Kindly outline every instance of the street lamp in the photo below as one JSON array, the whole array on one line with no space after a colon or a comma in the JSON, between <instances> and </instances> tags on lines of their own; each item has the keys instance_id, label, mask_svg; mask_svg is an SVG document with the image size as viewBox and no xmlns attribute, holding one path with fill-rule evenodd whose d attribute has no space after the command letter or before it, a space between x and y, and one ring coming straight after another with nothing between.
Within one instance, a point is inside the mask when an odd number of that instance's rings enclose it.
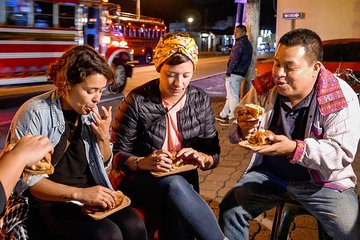
<instances>
[{"instance_id":1,"label":"street lamp","mask_svg":"<svg viewBox=\"0 0 360 240\"><path fill-rule=\"evenodd\" d=\"M187 20L189 24L189 31L191 31L191 28L192 22L195 20L191 17L190 16Z\"/></svg>"}]
</instances>

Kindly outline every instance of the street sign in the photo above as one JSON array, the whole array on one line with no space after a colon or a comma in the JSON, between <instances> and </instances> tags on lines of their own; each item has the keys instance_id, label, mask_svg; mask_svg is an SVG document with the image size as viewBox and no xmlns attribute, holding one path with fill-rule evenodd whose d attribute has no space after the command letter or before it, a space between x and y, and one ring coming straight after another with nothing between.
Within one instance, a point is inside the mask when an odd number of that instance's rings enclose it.
<instances>
[{"instance_id":1,"label":"street sign","mask_svg":"<svg viewBox=\"0 0 360 240\"><path fill-rule=\"evenodd\" d=\"M234 3L241 3L246 4L247 2L247 0L235 0Z\"/></svg>"},{"instance_id":2,"label":"street sign","mask_svg":"<svg viewBox=\"0 0 360 240\"><path fill-rule=\"evenodd\" d=\"M283 13L283 18L286 19L303 19L305 15L303 12L296 12L294 13Z\"/></svg>"}]
</instances>

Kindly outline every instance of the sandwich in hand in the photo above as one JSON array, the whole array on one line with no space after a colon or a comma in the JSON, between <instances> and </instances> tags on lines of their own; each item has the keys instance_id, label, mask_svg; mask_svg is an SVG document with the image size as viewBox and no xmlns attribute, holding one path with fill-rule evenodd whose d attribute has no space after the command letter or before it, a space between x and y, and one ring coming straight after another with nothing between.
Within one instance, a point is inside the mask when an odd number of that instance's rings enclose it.
<instances>
[{"instance_id":1,"label":"sandwich in hand","mask_svg":"<svg viewBox=\"0 0 360 240\"><path fill-rule=\"evenodd\" d=\"M50 153L47 153L42 160L39 161L30 166L26 166L23 172L34 175L41 174L47 174L49 175L53 173L54 172L54 168L52 164L51 163L51 157Z\"/></svg>"},{"instance_id":2,"label":"sandwich in hand","mask_svg":"<svg viewBox=\"0 0 360 240\"><path fill-rule=\"evenodd\" d=\"M30 166L26 166L23 172L31 175L46 174L51 174L54 172L54 168L52 164L51 163L51 154L49 153L47 153L42 160L39 161ZM9 144L3 153L9 152L13 149L16 144L17 143L11 143L13 144Z\"/></svg>"},{"instance_id":3,"label":"sandwich in hand","mask_svg":"<svg viewBox=\"0 0 360 240\"><path fill-rule=\"evenodd\" d=\"M261 107L261 106L254 104L245 104L245 109L246 113L248 113L252 115L254 119L259 120L264 113L264 108Z\"/></svg>"}]
</instances>

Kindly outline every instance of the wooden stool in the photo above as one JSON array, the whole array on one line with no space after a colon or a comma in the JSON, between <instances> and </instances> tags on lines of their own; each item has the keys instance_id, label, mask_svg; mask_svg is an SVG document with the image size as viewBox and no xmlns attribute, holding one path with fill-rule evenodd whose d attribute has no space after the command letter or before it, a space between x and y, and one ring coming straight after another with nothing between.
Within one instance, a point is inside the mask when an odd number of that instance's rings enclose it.
<instances>
[{"instance_id":1,"label":"wooden stool","mask_svg":"<svg viewBox=\"0 0 360 240\"><path fill-rule=\"evenodd\" d=\"M311 215L303 206L298 203L294 201L295 202L286 202L276 207L276 208L271 235L271 240L285 240L287 239L291 224L295 217L299 215ZM318 230L319 240L332 240L323 229L319 221L318 222Z\"/></svg>"}]
</instances>

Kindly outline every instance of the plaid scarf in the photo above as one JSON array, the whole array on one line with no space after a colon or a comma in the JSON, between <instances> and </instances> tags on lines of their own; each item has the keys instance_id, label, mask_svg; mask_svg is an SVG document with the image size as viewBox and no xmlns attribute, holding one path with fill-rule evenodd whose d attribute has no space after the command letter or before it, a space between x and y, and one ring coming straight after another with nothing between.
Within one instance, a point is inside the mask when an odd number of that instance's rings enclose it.
<instances>
[{"instance_id":1,"label":"plaid scarf","mask_svg":"<svg viewBox=\"0 0 360 240\"><path fill-rule=\"evenodd\" d=\"M347 107L347 103L340 86L339 80L329 71L323 67L321 67L317 80L316 87L317 91L316 94L316 98L319 108L320 113L324 116L341 110L342 109ZM258 77L251 81L258 95L262 95L263 94L275 86L273 79L272 73L268 72Z\"/></svg>"},{"instance_id":2,"label":"plaid scarf","mask_svg":"<svg viewBox=\"0 0 360 240\"><path fill-rule=\"evenodd\" d=\"M29 205L26 198L20 197L15 195L11 195L7 203L7 205L3 215L0 221L1 229L1 239L10 240L25 240L28 238L26 228L24 222L28 216Z\"/></svg>"}]
</instances>

